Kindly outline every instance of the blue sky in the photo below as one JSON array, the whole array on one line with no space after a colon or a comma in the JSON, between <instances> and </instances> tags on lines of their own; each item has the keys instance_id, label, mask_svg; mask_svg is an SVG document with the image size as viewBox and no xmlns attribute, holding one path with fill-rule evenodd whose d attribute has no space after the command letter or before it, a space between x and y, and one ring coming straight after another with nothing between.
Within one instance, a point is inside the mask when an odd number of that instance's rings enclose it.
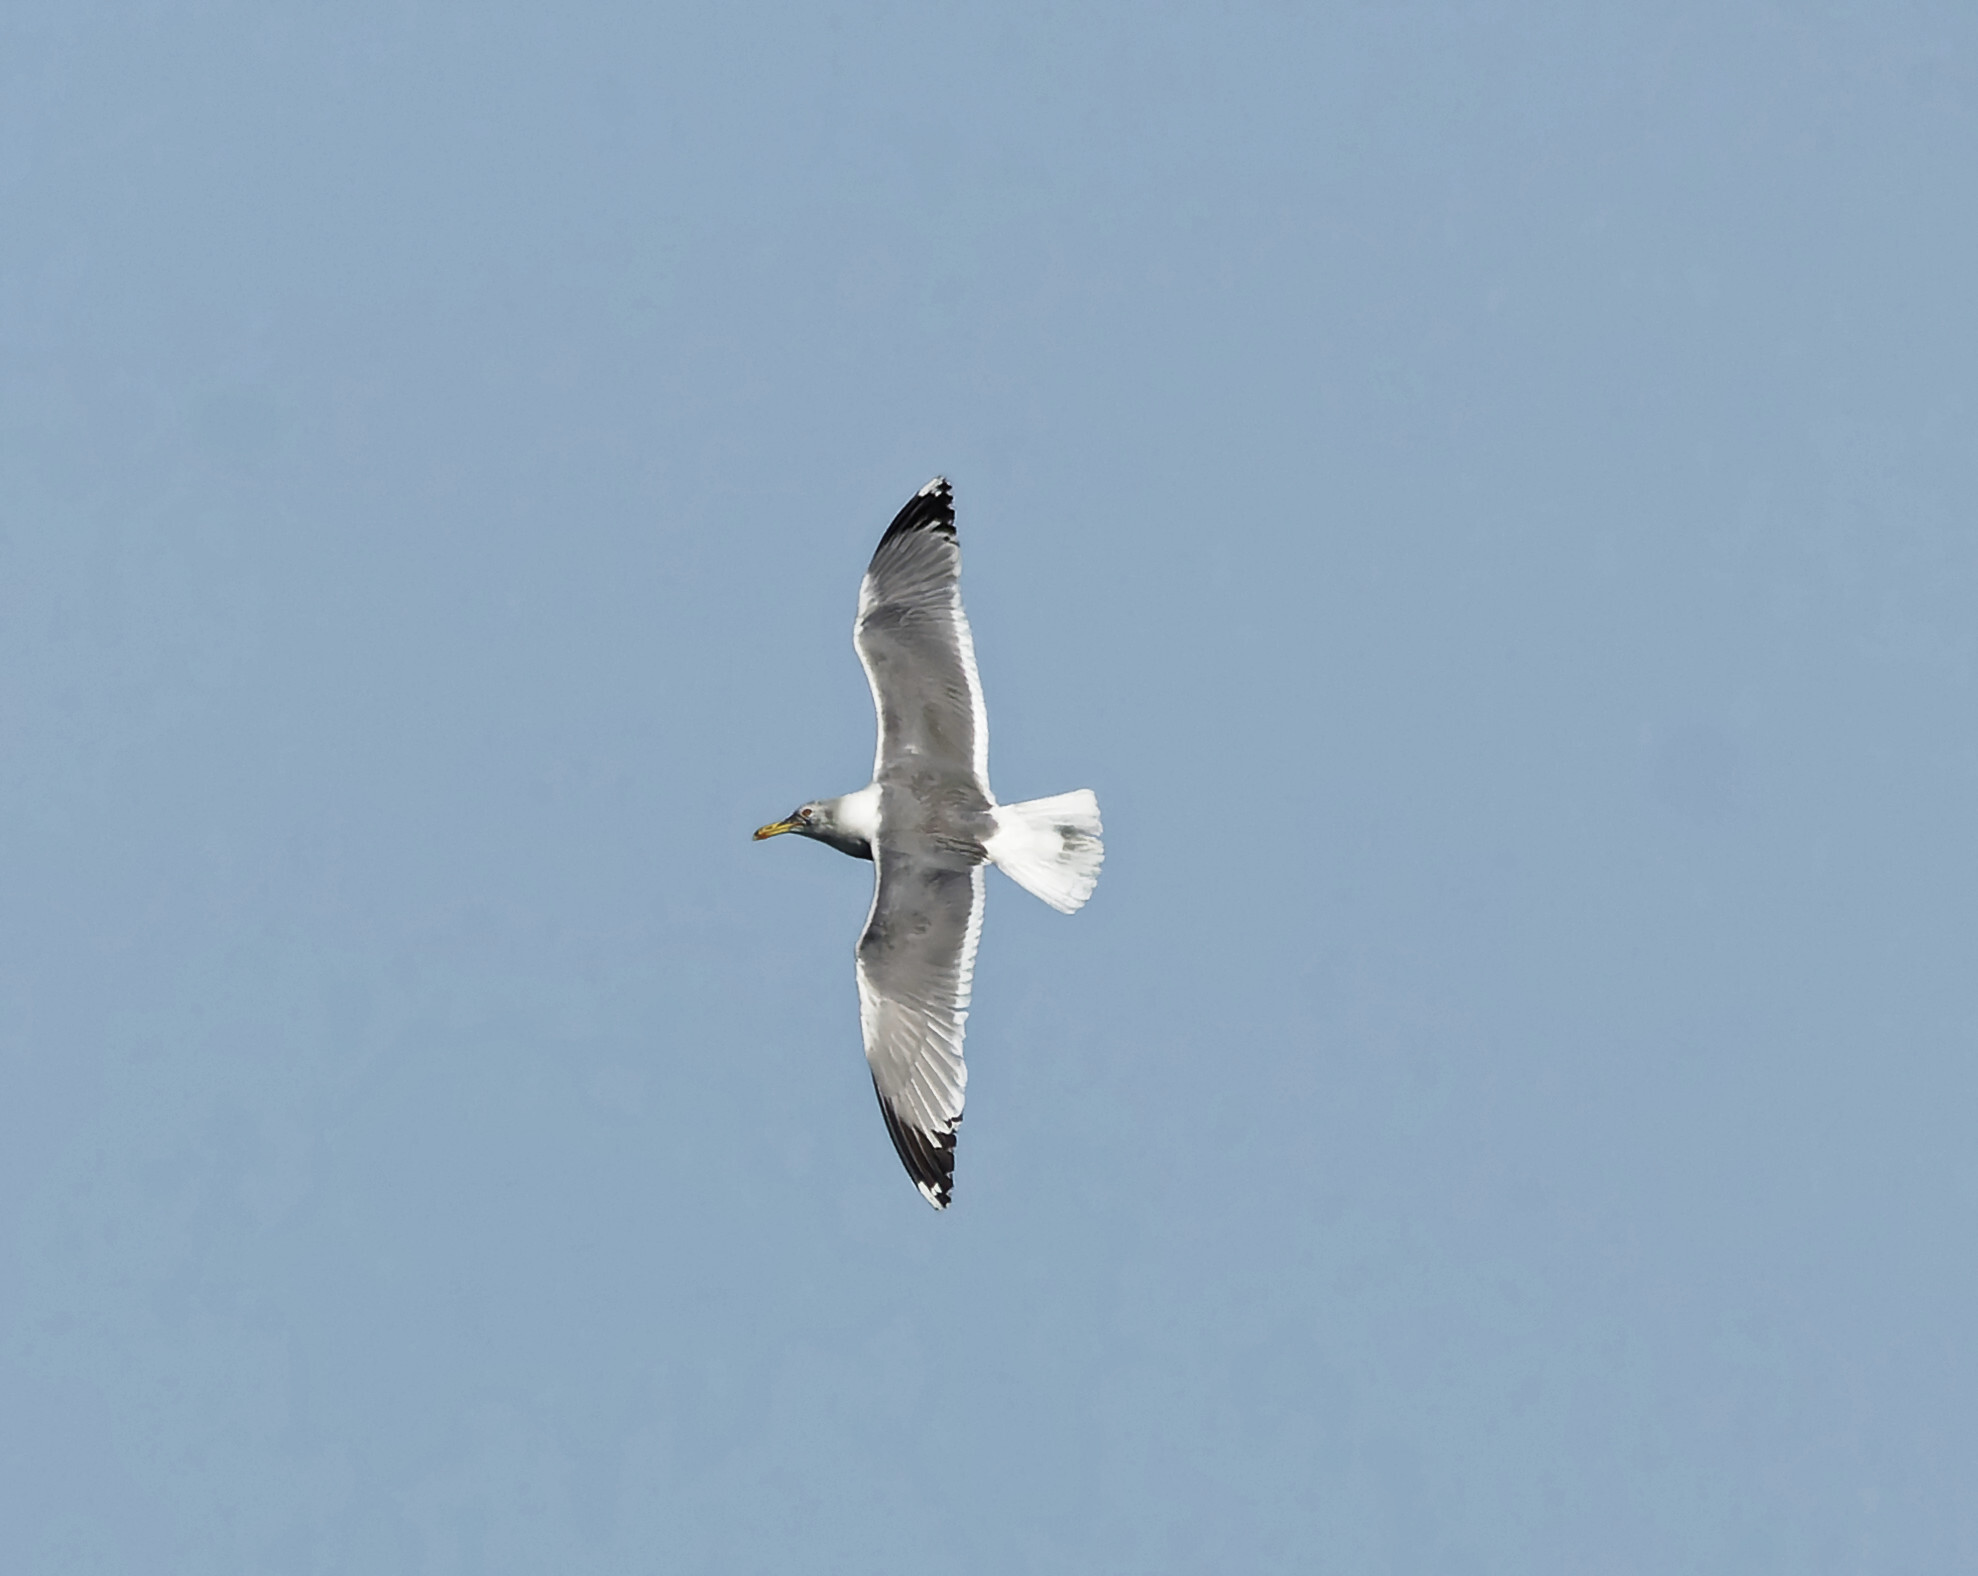
<instances>
[{"instance_id":1,"label":"blue sky","mask_svg":"<svg viewBox=\"0 0 1978 1576\"><path fill-rule=\"evenodd\" d=\"M928 1558L955 1572L1955 1572L1978 1565L1974 1106L1978 415L1978 26L1961 6L729 7L23 3L0 19L0 1554L18 1572L862 1572ZM992 876L953 1211L929 1212L892 1157L860 1058L850 956L870 872L819 847L748 842L757 823L865 780L872 714L848 635L858 573L892 510L936 471L954 479L999 794L1098 791L1110 856L1093 904L1068 920Z\"/></svg>"}]
</instances>

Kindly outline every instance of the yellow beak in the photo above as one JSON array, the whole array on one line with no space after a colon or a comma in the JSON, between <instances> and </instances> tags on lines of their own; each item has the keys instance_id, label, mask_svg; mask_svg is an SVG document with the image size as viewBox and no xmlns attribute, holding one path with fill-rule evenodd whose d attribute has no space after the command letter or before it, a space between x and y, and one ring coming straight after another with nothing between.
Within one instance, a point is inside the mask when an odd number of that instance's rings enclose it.
<instances>
[{"instance_id":1,"label":"yellow beak","mask_svg":"<svg viewBox=\"0 0 1978 1576\"><path fill-rule=\"evenodd\" d=\"M799 823L791 819L768 824L757 829L753 835L753 840L762 840L777 835L794 831Z\"/></svg>"}]
</instances>

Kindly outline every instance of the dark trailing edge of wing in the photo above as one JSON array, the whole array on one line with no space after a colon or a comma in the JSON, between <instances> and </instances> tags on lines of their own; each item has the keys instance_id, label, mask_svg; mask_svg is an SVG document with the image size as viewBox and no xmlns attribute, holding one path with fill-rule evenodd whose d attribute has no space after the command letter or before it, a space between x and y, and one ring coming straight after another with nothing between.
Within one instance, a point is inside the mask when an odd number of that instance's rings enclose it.
<instances>
[{"instance_id":1,"label":"dark trailing edge of wing","mask_svg":"<svg viewBox=\"0 0 1978 1576\"><path fill-rule=\"evenodd\" d=\"M945 478L937 478L929 487L909 500L897 514L882 537L875 552L875 556L901 537L915 532L930 531L955 539L954 512L951 487Z\"/></svg>"},{"instance_id":2,"label":"dark trailing edge of wing","mask_svg":"<svg viewBox=\"0 0 1978 1576\"><path fill-rule=\"evenodd\" d=\"M944 1209L950 1204L954 1166L955 1135L952 1129L944 1133L932 1133L901 1123L875 1080L874 1085L890 1137L905 1168L916 1183L932 1191L935 1208Z\"/></svg>"}]
</instances>

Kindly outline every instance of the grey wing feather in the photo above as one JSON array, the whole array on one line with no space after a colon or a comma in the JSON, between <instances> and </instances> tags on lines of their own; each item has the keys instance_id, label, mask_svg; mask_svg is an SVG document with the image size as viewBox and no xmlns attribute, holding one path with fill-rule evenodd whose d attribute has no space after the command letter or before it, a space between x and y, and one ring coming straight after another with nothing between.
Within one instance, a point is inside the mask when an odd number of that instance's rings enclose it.
<instances>
[{"instance_id":1,"label":"grey wing feather","mask_svg":"<svg viewBox=\"0 0 1978 1576\"><path fill-rule=\"evenodd\" d=\"M962 1048L984 897L983 865L953 852L910 853L880 847L873 909L857 947L857 978L867 1059L882 1110L899 1156L921 1192L936 1209L946 1208L951 1198L956 1130L962 1116L967 1075Z\"/></svg>"},{"instance_id":2,"label":"grey wing feather","mask_svg":"<svg viewBox=\"0 0 1978 1576\"><path fill-rule=\"evenodd\" d=\"M955 532L952 491L945 479L935 478L902 508L878 544L861 586L853 640L872 689L879 725L874 780L929 767L964 773L987 796L987 726L971 636L959 593L960 554Z\"/></svg>"}]
</instances>

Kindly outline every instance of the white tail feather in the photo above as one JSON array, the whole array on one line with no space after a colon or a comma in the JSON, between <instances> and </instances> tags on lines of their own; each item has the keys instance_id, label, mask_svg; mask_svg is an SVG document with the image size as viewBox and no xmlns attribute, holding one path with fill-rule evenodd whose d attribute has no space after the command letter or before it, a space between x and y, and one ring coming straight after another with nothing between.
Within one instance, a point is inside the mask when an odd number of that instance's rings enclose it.
<instances>
[{"instance_id":1,"label":"white tail feather","mask_svg":"<svg viewBox=\"0 0 1978 1576\"><path fill-rule=\"evenodd\" d=\"M991 860L1021 886L1063 913L1074 912L1086 902L1096 885L1104 855L1101 820L1095 794L1083 789L1051 797L1001 806L994 808L995 832L983 844Z\"/></svg>"}]
</instances>

